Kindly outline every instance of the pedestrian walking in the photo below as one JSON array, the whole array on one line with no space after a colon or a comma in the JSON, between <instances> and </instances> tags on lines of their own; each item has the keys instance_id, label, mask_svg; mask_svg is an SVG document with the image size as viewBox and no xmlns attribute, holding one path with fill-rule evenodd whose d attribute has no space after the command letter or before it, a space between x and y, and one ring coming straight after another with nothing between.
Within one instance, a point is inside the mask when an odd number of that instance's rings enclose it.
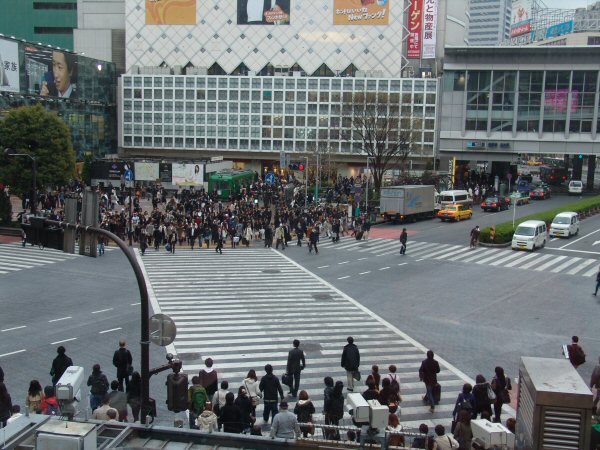
<instances>
[{"instance_id":1,"label":"pedestrian walking","mask_svg":"<svg viewBox=\"0 0 600 450\"><path fill-rule=\"evenodd\" d=\"M234 405L240 409L241 413L241 425L242 432L246 430L250 430L255 421L254 409L251 400L245 387L241 385L238 389L238 394L234 401Z\"/></svg>"},{"instance_id":2,"label":"pedestrian walking","mask_svg":"<svg viewBox=\"0 0 600 450\"><path fill-rule=\"evenodd\" d=\"M314 247L315 253L316 254L318 254L318 250L317 245L319 240L319 236L318 225L315 225L312 230L309 237L309 252L310 254L312 250Z\"/></svg>"},{"instance_id":3,"label":"pedestrian walking","mask_svg":"<svg viewBox=\"0 0 600 450\"><path fill-rule=\"evenodd\" d=\"M280 224L276 229L275 231L276 249L278 249L280 244L281 245L283 251L285 249L285 245L284 236L285 238L284 232L284 228L282 224Z\"/></svg>"},{"instance_id":4,"label":"pedestrian walking","mask_svg":"<svg viewBox=\"0 0 600 450\"><path fill-rule=\"evenodd\" d=\"M118 421L123 422L127 422L128 415L127 402L127 394L124 392L119 390L119 382L116 380L112 380L110 386L112 391L108 394L109 396L109 403L111 407L117 410L118 414Z\"/></svg>"},{"instance_id":5,"label":"pedestrian walking","mask_svg":"<svg viewBox=\"0 0 600 450\"><path fill-rule=\"evenodd\" d=\"M259 390L263 393L264 403L263 417L264 423L268 423L270 414L273 420L278 413L277 403L278 401L278 393L283 404L284 394L279 380L273 373L273 367L268 363L265 367L266 374L261 378L259 385Z\"/></svg>"},{"instance_id":6,"label":"pedestrian walking","mask_svg":"<svg viewBox=\"0 0 600 450\"><path fill-rule=\"evenodd\" d=\"M141 401L141 377L140 372L134 371L131 376L129 384L127 388L127 401L131 409L134 422L139 422L140 417Z\"/></svg>"},{"instance_id":7,"label":"pedestrian walking","mask_svg":"<svg viewBox=\"0 0 600 450\"><path fill-rule=\"evenodd\" d=\"M235 397L232 392L228 392L225 397L225 404L221 408L219 417L223 428L223 432L228 433L240 433L243 429L242 412L239 407L235 403Z\"/></svg>"},{"instance_id":8,"label":"pedestrian walking","mask_svg":"<svg viewBox=\"0 0 600 450\"><path fill-rule=\"evenodd\" d=\"M73 362L71 358L66 355L66 350L64 346L59 346L57 349L57 355L54 359L51 367L50 374L52 377L52 383L54 387L62 376L68 367L72 366Z\"/></svg>"},{"instance_id":9,"label":"pedestrian walking","mask_svg":"<svg viewBox=\"0 0 600 450\"><path fill-rule=\"evenodd\" d=\"M102 402L102 400L107 393L109 385L108 380L104 373L102 372L99 364L94 364L92 372L88 378L87 382L87 386L91 386L90 393L90 405L93 412Z\"/></svg>"},{"instance_id":10,"label":"pedestrian walking","mask_svg":"<svg viewBox=\"0 0 600 450\"><path fill-rule=\"evenodd\" d=\"M197 429L201 431L206 433L210 433L218 431L218 417L213 411L212 402L207 402L204 410L197 419L196 424Z\"/></svg>"},{"instance_id":11,"label":"pedestrian walking","mask_svg":"<svg viewBox=\"0 0 600 450\"><path fill-rule=\"evenodd\" d=\"M223 380L220 385L220 389L216 391L212 398L213 410L219 419L218 424L220 429L222 425L221 418L221 408L225 405L226 399L226 395L231 392L228 389L229 385L227 380Z\"/></svg>"},{"instance_id":12,"label":"pedestrian walking","mask_svg":"<svg viewBox=\"0 0 600 450\"><path fill-rule=\"evenodd\" d=\"M218 383L218 375L217 371L213 367L214 363L211 357L205 359L205 368L200 370L198 375L200 379L200 385L205 388L209 399L212 399L213 395L217 392L219 384ZM213 405L214 408L214 402Z\"/></svg>"},{"instance_id":13,"label":"pedestrian walking","mask_svg":"<svg viewBox=\"0 0 600 450\"><path fill-rule=\"evenodd\" d=\"M129 381L130 376L133 371L132 360L132 356L130 352L126 347L126 342L123 340L119 340L119 349L114 352L113 359L113 364L117 370L117 378L119 385L119 391L124 391L123 382L125 383L125 388L127 388Z\"/></svg>"},{"instance_id":14,"label":"pedestrian walking","mask_svg":"<svg viewBox=\"0 0 600 450\"><path fill-rule=\"evenodd\" d=\"M26 398L26 406L30 414L36 414L39 409L40 409L40 405L44 397L43 390L41 385L38 380L31 380Z\"/></svg>"},{"instance_id":15,"label":"pedestrian walking","mask_svg":"<svg viewBox=\"0 0 600 450\"><path fill-rule=\"evenodd\" d=\"M346 370L347 380L347 391L353 392L355 378L358 382L360 379L360 374L358 370L360 365L360 353L357 346L354 344L354 340L352 336L347 337L347 343L344 347L341 358L341 366Z\"/></svg>"},{"instance_id":16,"label":"pedestrian walking","mask_svg":"<svg viewBox=\"0 0 600 450\"><path fill-rule=\"evenodd\" d=\"M400 235L400 246L401 244L400 253L401 255L405 255L407 243L407 231L404 227Z\"/></svg>"},{"instance_id":17,"label":"pedestrian walking","mask_svg":"<svg viewBox=\"0 0 600 450\"><path fill-rule=\"evenodd\" d=\"M596 284L595 291L593 294L595 297L597 294L598 290L600 287L600 266L596 275Z\"/></svg>"},{"instance_id":18,"label":"pedestrian walking","mask_svg":"<svg viewBox=\"0 0 600 450\"><path fill-rule=\"evenodd\" d=\"M41 412L41 414L48 415L52 415L56 416L60 415L60 407L58 401L55 394L55 390L53 386L44 386L44 396L42 401L40 404L39 409Z\"/></svg>"},{"instance_id":19,"label":"pedestrian walking","mask_svg":"<svg viewBox=\"0 0 600 450\"><path fill-rule=\"evenodd\" d=\"M200 377L195 375L192 379L192 386L189 387L188 392L189 425L190 429L197 429L196 421L199 416L204 410L208 397L206 390L200 383Z\"/></svg>"},{"instance_id":20,"label":"pedestrian walking","mask_svg":"<svg viewBox=\"0 0 600 450\"><path fill-rule=\"evenodd\" d=\"M273 419L270 435L273 438L293 439L300 436L300 429L296 415L288 411L288 403L282 400L279 406L281 411Z\"/></svg>"},{"instance_id":21,"label":"pedestrian walking","mask_svg":"<svg viewBox=\"0 0 600 450\"><path fill-rule=\"evenodd\" d=\"M510 404L511 400L509 392L512 388L510 378L506 376L502 367L497 366L495 369L495 375L491 382L491 386L496 396L494 403L494 422L501 423L501 412L503 404Z\"/></svg>"},{"instance_id":22,"label":"pedestrian walking","mask_svg":"<svg viewBox=\"0 0 600 450\"><path fill-rule=\"evenodd\" d=\"M491 406L492 400L489 393L491 389L490 385L482 374L478 374L475 379L476 383L473 387L472 393L474 398L474 418L476 418L480 413L483 419L484 414L485 415L490 418L492 414L492 410Z\"/></svg>"},{"instance_id":23,"label":"pedestrian walking","mask_svg":"<svg viewBox=\"0 0 600 450\"><path fill-rule=\"evenodd\" d=\"M433 351L428 350L426 359L422 361L419 371L419 377L422 382L424 382L426 389L426 393L424 400L428 401L430 405L430 412L434 413L436 401L434 397L434 389L438 389L437 375L440 371L439 363L435 360Z\"/></svg>"},{"instance_id":24,"label":"pedestrian walking","mask_svg":"<svg viewBox=\"0 0 600 450\"><path fill-rule=\"evenodd\" d=\"M258 380L254 369L250 369L248 373L246 378L243 380L243 384L245 387L252 404L252 415L256 417L256 408L258 405L263 394L260 392Z\"/></svg>"},{"instance_id":25,"label":"pedestrian walking","mask_svg":"<svg viewBox=\"0 0 600 450\"><path fill-rule=\"evenodd\" d=\"M585 353L582 348L579 344L579 340L578 336L572 336L572 340L571 344L567 346L568 357L572 365L576 368L585 363L586 357Z\"/></svg>"},{"instance_id":26,"label":"pedestrian walking","mask_svg":"<svg viewBox=\"0 0 600 450\"><path fill-rule=\"evenodd\" d=\"M309 424L311 425L305 425L300 427L302 433L305 438L309 435L308 434L314 435L315 430L312 424L313 420L313 415L316 411L313 403L308 394L306 390L302 390L299 394L299 399L295 406L294 410L294 414L296 414L299 423Z\"/></svg>"},{"instance_id":27,"label":"pedestrian walking","mask_svg":"<svg viewBox=\"0 0 600 450\"><path fill-rule=\"evenodd\" d=\"M336 381L335 385L331 394L328 410L328 420L326 416L326 423L328 421L330 425L337 426L339 425L339 421L343 418L344 412L344 399L343 390L344 386L342 381ZM329 431L332 440L339 440L340 438L339 432L337 429Z\"/></svg>"},{"instance_id":28,"label":"pedestrian walking","mask_svg":"<svg viewBox=\"0 0 600 450\"><path fill-rule=\"evenodd\" d=\"M293 342L293 349L289 350L286 368L287 374L293 376L293 384L290 388L290 392L289 393L292 397L296 397L298 392L300 380L301 371L305 369L305 356L303 351L299 349L300 341L296 339Z\"/></svg>"},{"instance_id":29,"label":"pedestrian walking","mask_svg":"<svg viewBox=\"0 0 600 450\"><path fill-rule=\"evenodd\" d=\"M459 448L459 443L450 434L446 434L444 425L437 424L435 428L436 435L434 441L433 450L453 450Z\"/></svg>"},{"instance_id":30,"label":"pedestrian walking","mask_svg":"<svg viewBox=\"0 0 600 450\"><path fill-rule=\"evenodd\" d=\"M477 246L479 239L480 233L480 229L478 225L470 231L470 248L474 248Z\"/></svg>"},{"instance_id":31,"label":"pedestrian walking","mask_svg":"<svg viewBox=\"0 0 600 450\"><path fill-rule=\"evenodd\" d=\"M11 397L7 390L6 385L0 381L0 428L6 427L8 420L12 414L12 402Z\"/></svg>"}]
</instances>

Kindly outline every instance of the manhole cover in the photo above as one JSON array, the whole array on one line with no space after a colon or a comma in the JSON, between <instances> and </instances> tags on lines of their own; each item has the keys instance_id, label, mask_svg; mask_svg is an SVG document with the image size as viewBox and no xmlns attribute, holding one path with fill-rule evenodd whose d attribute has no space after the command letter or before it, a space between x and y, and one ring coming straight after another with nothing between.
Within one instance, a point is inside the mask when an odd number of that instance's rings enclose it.
<instances>
[{"instance_id":1,"label":"manhole cover","mask_svg":"<svg viewBox=\"0 0 600 450\"><path fill-rule=\"evenodd\" d=\"M306 351L320 351L322 348L320 344L319 343L307 342L302 342L301 344L301 348Z\"/></svg>"},{"instance_id":2,"label":"manhole cover","mask_svg":"<svg viewBox=\"0 0 600 450\"><path fill-rule=\"evenodd\" d=\"M178 353L177 355L180 360L185 361L202 360L202 357L200 353Z\"/></svg>"},{"instance_id":3,"label":"manhole cover","mask_svg":"<svg viewBox=\"0 0 600 450\"><path fill-rule=\"evenodd\" d=\"M328 300L332 298L332 295L328 293L313 293L312 296L314 299L321 300Z\"/></svg>"},{"instance_id":4,"label":"manhole cover","mask_svg":"<svg viewBox=\"0 0 600 450\"><path fill-rule=\"evenodd\" d=\"M279 273L282 272L278 269L265 269L261 272L271 274L277 273Z\"/></svg>"}]
</instances>

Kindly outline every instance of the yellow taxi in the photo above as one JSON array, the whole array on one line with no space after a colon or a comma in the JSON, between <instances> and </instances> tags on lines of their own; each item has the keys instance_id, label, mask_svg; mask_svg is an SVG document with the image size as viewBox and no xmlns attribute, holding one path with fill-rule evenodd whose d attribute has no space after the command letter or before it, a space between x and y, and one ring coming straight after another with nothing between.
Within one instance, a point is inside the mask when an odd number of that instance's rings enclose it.
<instances>
[{"instance_id":1,"label":"yellow taxi","mask_svg":"<svg viewBox=\"0 0 600 450\"><path fill-rule=\"evenodd\" d=\"M458 221L472 218L473 212L469 206L461 204L448 204L436 214L442 221Z\"/></svg>"}]
</instances>

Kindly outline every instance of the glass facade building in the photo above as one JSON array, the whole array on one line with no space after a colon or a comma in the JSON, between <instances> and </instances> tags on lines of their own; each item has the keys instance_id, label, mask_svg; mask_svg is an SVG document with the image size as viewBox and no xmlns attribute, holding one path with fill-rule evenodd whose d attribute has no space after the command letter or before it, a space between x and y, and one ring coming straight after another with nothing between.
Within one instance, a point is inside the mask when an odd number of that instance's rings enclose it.
<instances>
[{"instance_id":1,"label":"glass facade building","mask_svg":"<svg viewBox=\"0 0 600 450\"><path fill-rule=\"evenodd\" d=\"M318 149L343 154L361 154L363 140L353 131L352 116L352 102L356 94L361 93L377 95L377 103L386 105L386 114L396 119L396 129L412 129L414 146L412 156L433 157L435 141L435 125L438 79L343 78L339 77L200 76L122 75L121 92L122 147L140 152L146 149L169 150L219 150L221 155L230 152L264 152L266 158L274 158L276 152L304 152Z\"/></svg>"}]
</instances>

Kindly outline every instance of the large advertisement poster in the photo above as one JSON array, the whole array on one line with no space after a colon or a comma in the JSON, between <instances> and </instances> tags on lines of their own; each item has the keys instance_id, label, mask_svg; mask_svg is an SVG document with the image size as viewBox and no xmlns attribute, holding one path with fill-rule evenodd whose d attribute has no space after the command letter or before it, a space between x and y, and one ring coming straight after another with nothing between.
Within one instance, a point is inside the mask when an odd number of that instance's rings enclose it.
<instances>
[{"instance_id":1,"label":"large advertisement poster","mask_svg":"<svg viewBox=\"0 0 600 450\"><path fill-rule=\"evenodd\" d=\"M567 111L569 103L568 101L569 89L563 89L545 90L545 107L547 112L563 113ZM579 101L579 91L573 90L571 93L571 104L570 108L571 112L576 112Z\"/></svg>"},{"instance_id":2,"label":"large advertisement poster","mask_svg":"<svg viewBox=\"0 0 600 450\"><path fill-rule=\"evenodd\" d=\"M172 183L172 164L170 163L159 163L159 174L160 182L165 183Z\"/></svg>"},{"instance_id":3,"label":"large advertisement poster","mask_svg":"<svg viewBox=\"0 0 600 450\"><path fill-rule=\"evenodd\" d=\"M423 33L422 59L436 58L437 32L438 0L424 0L423 29Z\"/></svg>"},{"instance_id":4,"label":"large advertisement poster","mask_svg":"<svg viewBox=\"0 0 600 450\"><path fill-rule=\"evenodd\" d=\"M159 163L145 162L134 162L135 174L135 181L156 181L159 177Z\"/></svg>"},{"instance_id":5,"label":"large advertisement poster","mask_svg":"<svg viewBox=\"0 0 600 450\"><path fill-rule=\"evenodd\" d=\"M121 181L121 178L125 170L130 169L125 163L116 161L117 162L103 161L92 161L90 168L90 174L92 179L109 180L119 182Z\"/></svg>"},{"instance_id":6,"label":"large advertisement poster","mask_svg":"<svg viewBox=\"0 0 600 450\"><path fill-rule=\"evenodd\" d=\"M389 25L389 12L391 0L334 0L334 9L333 25Z\"/></svg>"},{"instance_id":7,"label":"large advertisement poster","mask_svg":"<svg viewBox=\"0 0 600 450\"><path fill-rule=\"evenodd\" d=\"M196 25L196 0L146 0L146 25Z\"/></svg>"},{"instance_id":8,"label":"large advertisement poster","mask_svg":"<svg viewBox=\"0 0 600 450\"><path fill-rule=\"evenodd\" d=\"M409 33L407 43L407 58L412 59L418 59L421 57L422 35L422 24L423 4L423 0L411 0L409 11L408 24Z\"/></svg>"},{"instance_id":9,"label":"large advertisement poster","mask_svg":"<svg viewBox=\"0 0 600 450\"><path fill-rule=\"evenodd\" d=\"M65 98L77 98L77 55L50 48L40 47L25 43L24 47L27 90L28 94Z\"/></svg>"},{"instance_id":10,"label":"large advertisement poster","mask_svg":"<svg viewBox=\"0 0 600 450\"><path fill-rule=\"evenodd\" d=\"M237 25L290 25L291 0L237 0Z\"/></svg>"},{"instance_id":11,"label":"large advertisement poster","mask_svg":"<svg viewBox=\"0 0 600 450\"><path fill-rule=\"evenodd\" d=\"M0 39L0 91L16 92L20 92L19 71L19 60L18 43L2 39Z\"/></svg>"},{"instance_id":12,"label":"large advertisement poster","mask_svg":"<svg viewBox=\"0 0 600 450\"><path fill-rule=\"evenodd\" d=\"M172 184L179 186L199 186L203 184L203 164L172 163Z\"/></svg>"},{"instance_id":13,"label":"large advertisement poster","mask_svg":"<svg viewBox=\"0 0 600 450\"><path fill-rule=\"evenodd\" d=\"M512 3L511 32L511 37L516 37L531 32L532 6L532 0L513 0Z\"/></svg>"}]
</instances>

